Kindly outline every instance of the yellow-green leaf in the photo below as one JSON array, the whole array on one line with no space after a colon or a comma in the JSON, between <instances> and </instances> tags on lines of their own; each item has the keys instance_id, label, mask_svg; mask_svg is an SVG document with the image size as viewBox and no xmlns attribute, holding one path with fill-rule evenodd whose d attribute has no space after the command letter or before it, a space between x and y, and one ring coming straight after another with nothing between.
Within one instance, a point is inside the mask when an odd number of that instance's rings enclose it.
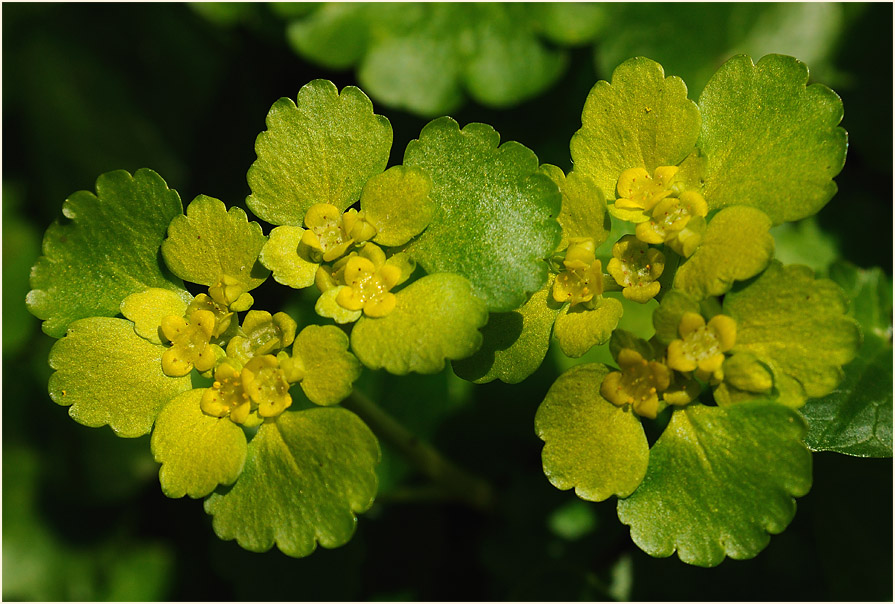
<instances>
[{"instance_id":1,"label":"yellow-green leaf","mask_svg":"<svg viewBox=\"0 0 895 604\"><path fill-rule=\"evenodd\" d=\"M248 220L244 211L237 207L231 207L229 212L222 201L201 194L189 204L185 214L174 218L168 229L168 237L161 246L162 254L167 265L174 274L187 281L207 286L214 286L226 275L238 281L247 291L258 287L267 277L269 273L258 261L258 257L267 239L263 234L259 224Z\"/></svg>"},{"instance_id":2,"label":"yellow-green leaf","mask_svg":"<svg viewBox=\"0 0 895 604\"><path fill-rule=\"evenodd\" d=\"M651 175L657 167L677 165L693 151L700 129L700 114L695 104L687 98L687 87L680 78L673 76L666 77L662 65L643 57L637 57L624 62L613 71L611 82L599 81L591 90L585 103L582 115L582 127L572 138L570 146L575 171L590 177L608 200L616 198L616 185L622 171L632 168L645 168Z\"/></svg>"},{"instance_id":3,"label":"yellow-green leaf","mask_svg":"<svg viewBox=\"0 0 895 604\"><path fill-rule=\"evenodd\" d=\"M562 195L562 204L558 219L562 229L562 239L557 249L568 248L570 238L591 238L597 247L607 239L612 225L608 216L606 203L602 193L590 178L572 170L567 177L560 168L549 164L543 164L538 171L549 177L558 187Z\"/></svg>"},{"instance_id":4,"label":"yellow-green leaf","mask_svg":"<svg viewBox=\"0 0 895 604\"><path fill-rule=\"evenodd\" d=\"M341 401L351 393L354 381L360 376L362 368L356 357L348 351L349 338L342 330L334 326L318 326L312 325L304 328L298 335L293 346L293 356L298 357L302 360L305 373L300 385L308 398L317 405L332 405Z\"/></svg>"},{"instance_id":5,"label":"yellow-green leaf","mask_svg":"<svg viewBox=\"0 0 895 604\"><path fill-rule=\"evenodd\" d=\"M423 231L428 225L434 214L434 206L429 194L432 188L431 178L421 169L405 166L395 166L368 179L361 195L361 207L367 219L377 230L374 241L380 245L393 247L402 245Z\"/></svg>"},{"instance_id":6,"label":"yellow-green leaf","mask_svg":"<svg viewBox=\"0 0 895 604\"><path fill-rule=\"evenodd\" d=\"M205 414L199 406L206 389L193 389L178 395L163 407L157 418L151 439L152 452L156 461L162 464L158 474L162 490L168 497L177 498L188 495L194 499L208 495L219 485L230 485L237 479L245 462L247 442L242 428L226 417L220 418Z\"/></svg>"},{"instance_id":7,"label":"yellow-green leaf","mask_svg":"<svg viewBox=\"0 0 895 604\"><path fill-rule=\"evenodd\" d=\"M746 206L734 206L720 211L709 222L702 242L690 258L681 265L675 276L673 287L681 290L697 300L724 294L733 286L733 282L746 280L760 273L774 257L774 239L769 233L772 221L760 210Z\"/></svg>"},{"instance_id":8,"label":"yellow-green leaf","mask_svg":"<svg viewBox=\"0 0 895 604\"><path fill-rule=\"evenodd\" d=\"M749 205L762 209L775 224L800 219L815 213L828 202L837 191L837 184L832 180L844 166L848 134L838 126L843 116L842 102L836 93L821 84L807 85L809 79L808 68L795 58L779 55L766 55L755 65L748 56L741 55L728 60L711 78L700 97L699 106L703 119L698 145L708 159L704 196L710 208L719 208L731 205Z\"/></svg>"},{"instance_id":9,"label":"yellow-green leaf","mask_svg":"<svg viewBox=\"0 0 895 604\"><path fill-rule=\"evenodd\" d=\"M419 279L396 294L396 307L390 314L379 318L361 317L351 333L351 348L362 363L373 369L385 369L391 373L402 375L411 372L436 373L442 370L446 360L462 359L474 353L481 345L482 335L479 329L488 321L488 313L484 303L474 295L471 284L463 277L449 273L437 273Z\"/></svg>"},{"instance_id":10,"label":"yellow-green leaf","mask_svg":"<svg viewBox=\"0 0 895 604\"><path fill-rule=\"evenodd\" d=\"M162 372L161 359L166 347L149 342L136 334L133 322L115 318L95 317L80 320L71 324L65 337L59 340L50 351L49 364L55 371L49 379L49 394L56 404L70 406L69 414L75 421L90 427L109 425L118 436L129 438L148 434L159 411L168 400L191 387L190 377L170 378Z\"/></svg>"},{"instance_id":11,"label":"yellow-green leaf","mask_svg":"<svg viewBox=\"0 0 895 604\"><path fill-rule=\"evenodd\" d=\"M576 358L582 356L593 347L604 344L608 342L623 313L623 307L620 301L614 298L605 297L598 300L597 304L592 310L579 305L574 307L567 305L562 309L556 318L554 329L554 336L559 344L561 349L566 356Z\"/></svg>"},{"instance_id":12,"label":"yellow-green leaf","mask_svg":"<svg viewBox=\"0 0 895 604\"><path fill-rule=\"evenodd\" d=\"M635 491L646 473L650 454L648 443L639 419L631 410L616 406L602 398L599 388L610 369L601 364L587 364L577 366L560 376L549 390L535 417L535 429L538 437L545 441L542 457L545 474L554 486L563 490L574 488L577 496L590 501L602 501L613 495L624 497Z\"/></svg>"},{"instance_id":13,"label":"yellow-green leaf","mask_svg":"<svg viewBox=\"0 0 895 604\"><path fill-rule=\"evenodd\" d=\"M249 444L243 472L232 488L212 494L205 502L205 511L213 516L213 528L222 540L236 539L240 546L250 551L263 552L276 545L286 556L301 557L311 554L318 544L328 548L338 547L349 541L355 530L357 514L367 510L372 505L377 486L375 468L380 458L378 443L369 428L351 412L340 408L314 408L296 412L286 411L273 422L264 423Z\"/></svg>"},{"instance_id":14,"label":"yellow-green leaf","mask_svg":"<svg viewBox=\"0 0 895 604\"><path fill-rule=\"evenodd\" d=\"M372 103L360 89L350 86L344 88L340 93L332 82L325 80L314 80L300 89L296 103L283 97L273 105L266 119L267 130L258 135L255 145L257 159L249 169L247 177L252 193L247 199L248 207L258 216L275 225L301 225L308 207L318 203L329 203L343 210L358 200L365 182L373 175L383 171L387 163L392 140L392 129L387 119L373 113Z\"/></svg>"},{"instance_id":15,"label":"yellow-green leaf","mask_svg":"<svg viewBox=\"0 0 895 604\"><path fill-rule=\"evenodd\" d=\"M267 241L262 248L259 259L264 266L271 270L274 280L281 284L297 289L301 289L313 285L317 269L319 264L311 262L298 254L298 250L304 230L298 226L279 226L272 230Z\"/></svg>"},{"instance_id":16,"label":"yellow-green leaf","mask_svg":"<svg viewBox=\"0 0 895 604\"><path fill-rule=\"evenodd\" d=\"M541 365L549 347L550 336L559 307L548 303L550 289L549 285L536 293L519 309L511 312L490 314L488 322L481 330L483 337L482 347L472 356L452 363L453 369L459 377L477 383L485 383L498 379L509 384L519 383L528 377Z\"/></svg>"},{"instance_id":17,"label":"yellow-green leaf","mask_svg":"<svg viewBox=\"0 0 895 604\"><path fill-rule=\"evenodd\" d=\"M134 329L137 334L155 344L161 344L160 329L162 318L169 315L184 316L192 297L185 289L177 292L166 289L156 288L150 288L142 292L132 294L121 302L121 314L127 319L134 323Z\"/></svg>"},{"instance_id":18,"label":"yellow-green leaf","mask_svg":"<svg viewBox=\"0 0 895 604\"><path fill-rule=\"evenodd\" d=\"M842 366L854 358L861 343L861 333L856 321L847 316L848 300L839 286L827 279L814 280L813 271L806 267L795 265L785 267L775 261L753 282L724 296L723 311L737 321L736 342L732 352L750 352L775 372L775 386L793 406L801 406L806 399L825 396L834 390L843 377Z\"/></svg>"},{"instance_id":19,"label":"yellow-green leaf","mask_svg":"<svg viewBox=\"0 0 895 604\"><path fill-rule=\"evenodd\" d=\"M102 174L96 181L96 195L87 191L76 192L65 201L62 210L67 222L50 225L44 237L41 257L33 267L27 301L29 310L40 319L44 319L43 330L53 337L62 337L71 321L94 316L116 316L121 302L128 295L153 287L181 290L183 284L167 274L158 259L158 252L170 220L182 212L182 204L176 191L170 189L159 175L149 169L140 169L133 176L122 170Z\"/></svg>"},{"instance_id":20,"label":"yellow-green leaf","mask_svg":"<svg viewBox=\"0 0 895 604\"><path fill-rule=\"evenodd\" d=\"M736 559L753 558L769 543L770 535L782 532L795 514L796 506L793 498L805 495L811 487L811 454L802 441L806 432L804 420L794 411L780 404L766 401L752 401L726 407L712 407L696 404L674 411L670 423L650 451L649 465L645 478L632 496L618 501L618 519L631 527L631 539L650 556L666 557L677 551L681 560L690 564L709 567L717 565L727 556Z\"/></svg>"}]
</instances>

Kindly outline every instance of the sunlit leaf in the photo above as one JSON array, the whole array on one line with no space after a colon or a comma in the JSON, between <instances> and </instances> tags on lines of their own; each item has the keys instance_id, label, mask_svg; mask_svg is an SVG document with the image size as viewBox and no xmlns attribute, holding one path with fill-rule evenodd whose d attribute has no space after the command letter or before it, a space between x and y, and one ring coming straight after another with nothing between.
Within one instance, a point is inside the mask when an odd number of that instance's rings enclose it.
<instances>
[{"instance_id":1,"label":"sunlit leaf","mask_svg":"<svg viewBox=\"0 0 895 604\"><path fill-rule=\"evenodd\" d=\"M188 495L193 498L203 497L211 493L219 484L226 485L233 483L241 472L246 456L246 438L242 428L226 417L221 418L208 415L201 410L200 402L206 389L193 389L176 396L163 407L157 418L151 440L152 451L156 461L162 464L159 473L162 491L169 497L176 498Z\"/></svg>"},{"instance_id":2,"label":"sunlit leaf","mask_svg":"<svg viewBox=\"0 0 895 604\"><path fill-rule=\"evenodd\" d=\"M719 208L731 205L750 205L763 210L775 224L800 219L815 213L828 202L838 189L833 180L845 163L847 133L838 125L843 115L842 102L836 93L821 84L808 85L808 68L795 58L778 55L767 55L754 65L748 56L736 56L723 65L708 83L698 102L703 119L698 145L707 158L704 196L710 208Z\"/></svg>"},{"instance_id":3,"label":"sunlit leaf","mask_svg":"<svg viewBox=\"0 0 895 604\"><path fill-rule=\"evenodd\" d=\"M469 279L476 295L485 301L490 311L509 311L521 306L532 292L539 290L547 280L547 266L543 259L551 254L559 241L561 230L556 218L559 214L561 197L555 184L543 174L538 174L538 159L530 150L516 142L508 142L498 147L499 135L488 125L473 123L461 129L451 118L439 118L424 127L419 138L407 146L403 163L421 168L431 176L434 185L430 195L435 204L435 212L429 227L407 247L407 252L430 273L453 272Z\"/></svg>"},{"instance_id":4,"label":"sunlit leaf","mask_svg":"<svg viewBox=\"0 0 895 604\"><path fill-rule=\"evenodd\" d=\"M256 288L266 279L269 273L258 261L258 257L267 239L263 234L259 224L248 220L244 211L236 206L228 210L222 201L201 194L188 205L185 215L174 217L168 229L168 235L161 247L163 257L170 270L179 277L187 281L208 286L216 285L224 275L236 279L247 291Z\"/></svg>"},{"instance_id":5,"label":"sunlit leaf","mask_svg":"<svg viewBox=\"0 0 895 604\"><path fill-rule=\"evenodd\" d=\"M213 527L218 536L225 540L234 539L245 549L258 552L266 551L276 544L283 553L297 558L311 554L318 544L328 548L337 547L347 542L354 533L357 514L367 510L372 505L376 490L375 468L380 456L377 441L367 426L351 412L340 408L314 408L296 412L287 411L274 422L264 423L249 444L244 468L234 487L213 493L205 502L205 511L213 516Z\"/></svg>"},{"instance_id":6,"label":"sunlit leaf","mask_svg":"<svg viewBox=\"0 0 895 604\"><path fill-rule=\"evenodd\" d=\"M802 441L806 431L805 423L796 412L778 403L754 401L726 407L692 405L674 412L667 428L650 451L649 465L645 478L632 496L618 501L618 519L631 527L631 537L638 546L652 556L666 557L677 551L681 561L700 566L716 566L727 556L736 559L753 558L768 544L771 534L782 533L796 512L794 497L805 496L811 485L811 454Z\"/></svg>"},{"instance_id":7,"label":"sunlit leaf","mask_svg":"<svg viewBox=\"0 0 895 604\"><path fill-rule=\"evenodd\" d=\"M182 290L180 282L165 275L157 253L171 219L183 211L179 196L153 171L141 168L133 176L122 170L103 174L96 181L97 195L82 190L70 196L62 206L67 222L50 225L44 237L42 254L31 272L31 290L27 298L29 310L44 321L43 330L50 335L61 338L71 321L92 316L116 316L121 302L128 295L153 287Z\"/></svg>"},{"instance_id":8,"label":"sunlit leaf","mask_svg":"<svg viewBox=\"0 0 895 604\"><path fill-rule=\"evenodd\" d=\"M605 365L587 364L578 366L560 376L550 389L535 418L535 432L545 443L542 458L545 473L552 484L562 490L573 488L578 496L589 501L601 501L613 495L626 496L635 491L646 473L650 455L649 446L639 418L631 410L613 405L600 396L600 386L609 369Z\"/></svg>"},{"instance_id":9,"label":"sunlit leaf","mask_svg":"<svg viewBox=\"0 0 895 604\"><path fill-rule=\"evenodd\" d=\"M248 207L258 216L275 225L301 225L308 207L318 203L329 203L343 210L357 200L367 179L385 169L392 140L392 129L387 119L373 113L372 104L360 89L349 86L340 91L328 80L314 80L300 89L296 103L287 98L280 98L271 108L266 120L267 130L257 136L255 147L257 159L250 168L247 177L252 193L247 199Z\"/></svg>"},{"instance_id":10,"label":"sunlit leaf","mask_svg":"<svg viewBox=\"0 0 895 604\"><path fill-rule=\"evenodd\" d=\"M411 372L424 373L436 373L443 369L446 360L462 359L474 353L482 344L482 335L479 329L488 321L488 314L483 302L474 295L470 283L462 277L449 273L440 273L422 277L396 294L396 308L386 316L377 318L361 317L351 333L352 350L363 364L373 369L382 369L400 375Z\"/></svg>"},{"instance_id":11,"label":"sunlit leaf","mask_svg":"<svg viewBox=\"0 0 895 604\"><path fill-rule=\"evenodd\" d=\"M49 364L56 372L50 376L49 393L55 403L70 407L69 415L79 423L92 427L109 425L117 435L130 438L148 434L161 407L175 395L190 389L190 377L172 378L162 373L161 358L167 347L151 343L135 334L133 322L121 319L96 317L83 319L71 324L65 337L56 342L49 355Z\"/></svg>"}]
</instances>

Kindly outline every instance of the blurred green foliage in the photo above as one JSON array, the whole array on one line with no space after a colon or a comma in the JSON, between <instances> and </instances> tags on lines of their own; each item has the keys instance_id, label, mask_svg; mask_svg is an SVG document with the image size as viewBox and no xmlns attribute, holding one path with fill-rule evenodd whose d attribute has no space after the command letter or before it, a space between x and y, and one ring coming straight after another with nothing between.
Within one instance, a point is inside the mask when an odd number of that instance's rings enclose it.
<instances>
[{"instance_id":1,"label":"blurred green foliage","mask_svg":"<svg viewBox=\"0 0 895 604\"><path fill-rule=\"evenodd\" d=\"M74 191L91 188L98 174L115 169L155 168L187 200L201 193L239 204L249 192L244 173L255 158L252 146L272 102L320 76L340 86L357 83L353 72L318 67L298 59L287 42L284 15L299 20L310 7L239 5L226 9L175 4L4 4L3 9L3 598L46 600L603 600L730 600L892 600L892 461L816 453L813 485L789 528L755 559L703 569L645 555L632 544L611 503L587 505L551 487L541 472L540 445L532 426L535 409L567 359L556 353L523 385L471 385L449 374L400 377L366 372L360 384L392 414L455 461L491 481L500 496L495 511L483 514L454 504L422 501L419 478L403 460L384 446L380 496L347 546L295 561L277 552L255 555L214 537L199 501L168 500L160 491L146 439L118 439L106 428L94 430L74 424L47 396L49 339L23 308L28 276L47 224L60 218L61 202ZM540 161L570 169L568 139L580 126L581 107L590 87L620 61L634 55L648 56L691 83L691 99L709 74L732 52L789 52L808 63L815 80L831 85L843 98L850 146L837 197L812 221L775 234L781 251L822 271L837 257L864 268L880 266L891 279L892 169L892 6L888 4L750 5L624 5L594 33L592 43L562 48L567 67L541 94L498 111L469 102L452 114L461 124L480 120L536 151ZM393 164L427 120L378 105L375 109L388 117L394 128ZM279 290L256 298L260 306L287 310L304 321L317 322L308 297ZM648 338L652 329L648 313L625 315L620 326ZM608 350L596 349L577 362L609 359Z\"/></svg>"}]
</instances>

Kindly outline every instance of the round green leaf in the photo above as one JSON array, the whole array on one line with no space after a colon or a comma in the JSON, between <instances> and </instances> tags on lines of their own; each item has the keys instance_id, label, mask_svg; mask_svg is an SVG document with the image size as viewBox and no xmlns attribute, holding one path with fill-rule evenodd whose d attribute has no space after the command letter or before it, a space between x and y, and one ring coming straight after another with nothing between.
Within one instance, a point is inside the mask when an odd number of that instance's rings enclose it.
<instances>
[{"instance_id":1,"label":"round green leaf","mask_svg":"<svg viewBox=\"0 0 895 604\"><path fill-rule=\"evenodd\" d=\"M825 279L815 280L811 269L797 265L785 267L775 261L757 279L746 286L725 296L723 304L724 313L734 318L737 323L736 342L732 352L748 351L775 370L775 388L785 393L790 405L801 406L806 399L824 396L832 392L843 378L842 366L854 358L861 343L861 334L857 323L847 315L848 301L842 290L832 281Z\"/></svg>"},{"instance_id":2,"label":"round green leaf","mask_svg":"<svg viewBox=\"0 0 895 604\"><path fill-rule=\"evenodd\" d=\"M529 149L513 141L498 147L499 135L491 126L473 123L460 130L455 120L445 117L433 121L423 128L419 138L407 145L404 164L420 167L431 176L434 185L430 195L435 205L435 212L429 227L407 247L407 252L430 273L451 272L464 276L472 283L475 294L485 301L490 311L501 312L519 308L527 299L529 293L539 290L547 280L547 266L543 260L553 252L561 236L561 229L556 220L560 210L561 198L556 186L548 177L538 173L538 159Z\"/></svg>"},{"instance_id":3,"label":"round green leaf","mask_svg":"<svg viewBox=\"0 0 895 604\"><path fill-rule=\"evenodd\" d=\"M795 58L778 55L767 55L754 65L749 57L742 55L731 59L718 70L706 86L699 100L703 121L698 145L708 159L704 196L711 209L732 205L749 205L760 208L777 224L800 219L815 213L828 202L838 190L833 179L844 166L848 134L838 126L843 116L842 102L836 93L821 84L806 85L809 79L807 67Z\"/></svg>"},{"instance_id":4,"label":"round green leaf","mask_svg":"<svg viewBox=\"0 0 895 604\"><path fill-rule=\"evenodd\" d=\"M134 329L137 334L155 344L161 344L160 329L163 317L170 315L184 316L193 297L185 290L177 292L165 289L155 288L150 288L142 292L131 294L122 301L120 307L122 316L134 323Z\"/></svg>"},{"instance_id":5,"label":"round green leaf","mask_svg":"<svg viewBox=\"0 0 895 604\"><path fill-rule=\"evenodd\" d=\"M385 169L392 141L392 129L387 119L373 113L372 104L360 89L348 86L339 93L335 85L326 80L314 80L300 90L296 104L291 99L282 98L273 105L267 117L267 130L258 135L255 146L257 158L248 171L247 179L252 192L247 199L248 207L258 216L275 225L301 225L308 207L318 203L329 203L343 210L357 201L367 179Z\"/></svg>"},{"instance_id":6,"label":"round green leaf","mask_svg":"<svg viewBox=\"0 0 895 604\"><path fill-rule=\"evenodd\" d=\"M168 497L177 498L188 495L194 499L208 495L219 485L231 485L239 476L246 458L247 441L243 429L228 418L219 418L204 414L199 404L206 389L193 389L178 395L163 407L157 418L151 439L151 448L155 460L160 463L159 478L162 490Z\"/></svg>"},{"instance_id":7,"label":"round green leaf","mask_svg":"<svg viewBox=\"0 0 895 604\"><path fill-rule=\"evenodd\" d=\"M132 322L115 318L93 317L71 323L65 337L56 342L49 354L49 364L55 371L49 379L49 392L53 401L64 406L70 406L69 415L76 421L91 428L109 425L118 436L129 438L148 434L160 408L174 396L191 388L190 377L174 378L166 376L161 370L161 358L166 348L148 341L137 335Z\"/></svg>"},{"instance_id":8,"label":"round green leaf","mask_svg":"<svg viewBox=\"0 0 895 604\"><path fill-rule=\"evenodd\" d=\"M734 206L720 211L709 222L702 242L692 255L679 268L674 279L674 288L682 290L695 299L701 300L710 296L719 296L729 291L735 281L741 281L751 278L763 270L774 256L774 239L769 233L772 221L760 210L746 206Z\"/></svg>"},{"instance_id":9,"label":"round green leaf","mask_svg":"<svg viewBox=\"0 0 895 604\"><path fill-rule=\"evenodd\" d=\"M187 281L207 286L214 286L225 275L232 277L244 285L247 291L258 287L268 277L268 272L257 260L262 248L267 240L258 223L249 222L244 211L236 206L228 211L224 203L214 198L199 194L187 207L186 214L174 218L168 229L168 236L161 247L163 257L167 265L174 274Z\"/></svg>"},{"instance_id":10,"label":"round green leaf","mask_svg":"<svg viewBox=\"0 0 895 604\"><path fill-rule=\"evenodd\" d=\"M340 328L331 325L327 326L310 325L304 328L298 335L293 346L293 356L300 357L303 363L305 374L300 384L308 399L319 405L332 405L341 401L351 393L354 381L360 376L362 368L356 357L348 351L349 338Z\"/></svg>"},{"instance_id":11,"label":"round green leaf","mask_svg":"<svg viewBox=\"0 0 895 604\"><path fill-rule=\"evenodd\" d=\"M449 273L438 273L421 278L397 293L396 308L386 316L378 318L361 317L351 333L352 350L364 365L373 369L385 369L391 373L401 375L411 372L424 373L437 373L443 369L445 361L465 358L477 351L483 340L479 329L488 321L488 313L483 302L475 296L470 283L463 277Z\"/></svg>"},{"instance_id":12,"label":"round green leaf","mask_svg":"<svg viewBox=\"0 0 895 604\"><path fill-rule=\"evenodd\" d=\"M279 226L272 230L267 241L262 248L259 259L264 266L271 270L274 280L281 284L297 289L302 289L313 285L319 264L304 259L297 253L304 229L298 226Z\"/></svg>"},{"instance_id":13,"label":"round green leaf","mask_svg":"<svg viewBox=\"0 0 895 604\"><path fill-rule=\"evenodd\" d=\"M547 304L550 291L549 285L535 293L520 309L505 313L491 313L487 323L481 330L483 337L482 347L472 356L452 363L453 369L459 377L477 383L485 383L498 379L509 384L520 383L540 367L549 347L550 335L559 308Z\"/></svg>"},{"instance_id":14,"label":"round green leaf","mask_svg":"<svg viewBox=\"0 0 895 604\"><path fill-rule=\"evenodd\" d=\"M651 175L656 167L677 165L693 151L700 129L700 114L695 104L687 98L687 87L680 78L673 76L666 77L661 65L642 56L624 62L616 68L612 75L612 82L600 81L591 90L585 103L582 115L582 128L572 137L570 145L575 171L590 177L602 191L606 199L615 199L617 182L622 171L631 168L644 167Z\"/></svg>"},{"instance_id":15,"label":"round green leaf","mask_svg":"<svg viewBox=\"0 0 895 604\"><path fill-rule=\"evenodd\" d=\"M372 506L377 487L375 468L380 458L378 443L369 428L351 412L340 408L314 408L296 412L285 412L274 422L265 422L249 444L245 465L239 478L231 489L214 493L205 501L205 511L213 516L213 527L219 537L226 540L235 539L245 549L257 552L267 551L275 544L286 556L301 557L311 554L318 544L328 548L337 547L347 542L354 533L357 515Z\"/></svg>"},{"instance_id":16,"label":"round green leaf","mask_svg":"<svg viewBox=\"0 0 895 604\"><path fill-rule=\"evenodd\" d=\"M590 178L572 170L567 177L560 168L549 164L543 164L538 171L550 177L562 193L561 209L558 219L562 229L562 239L557 249L563 249L567 247L571 238L592 238L597 247L606 240L610 232L611 222L607 214L607 208L603 195Z\"/></svg>"},{"instance_id":17,"label":"round green leaf","mask_svg":"<svg viewBox=\"0 0 895 604\"><path fill-rule=\"evenodd\" d=\"M602 501L613 495L624 497L635 491L646 473L650 454L648 443L639 419L631 410L616 406L599 395L602 382L610 370L603 364L586 364L577 366L561 375L551 387L536 413L535 428L538 437L545 441L542 457L544 471L553 486L563 490L574 487L577 496L590 501Z\"/></svg>"},{"instance_id":18,"label":"round green leaf","mask_svg":"<svg viewBox=\"0 0 895 604\"><path fill-rule=\"evenodd\" d=\"M361 197L361 206L369 222L376 227L377 231L374 241L380 245L393 247L402 245L424 230L429 223L434 212L433 204L429 197L432 186L431 178L421 170L406 166L395 166L382 173L371 177L364 187Z\"/></svg>"},{"instance_id":19,"label":"round green leaf","mask_svg":"<svg viewBox=\"0 0 895 604\"><path fill-rule=\"evenodd\" d=\"M668 557L676 550L681 560L690 564L708 567L717 565L727 556L738 560L756 556L769 542L769 535L782 532L795 514L796 506L793 498L805 495L811 487L811 455L802 441L807 428L799 414L780 404L764 401L751 401L726 407L711 407L695 404L674 412L668 426L651 450L647 475L632 496L618 501L618 514L621 521L631 527L631 537L638 546L653 557Z\"/></svg>"},{"instance_id":20,"label":"round green leaf","mask_svg":"<svg viewBox=\"0 0 895 604\"><path fill-rule=\"evenodd\" d=\"M114 316L118 314L121 301L130 294L154 287L179 290L182 284L166 275L158 260L158 250L171 219L182 213L182 204L176 191L170 190L159 175L149 169L140 169L133 176L122 170L102 174L96 181L96 193L77 191L64 202L62 210L68 222L52 224L47 230L43 242L43 254L31 270L31 290L26 299L29 310L40 319L44 319L43 330L53 337L62 337L71 321L92 316Z\"/></svg>"},{"instance_id":21,"label":"round green leaf","mask_svg":"<svg viewBox=\"0 0 895 604\"><path fill-rule=\"evenodd\" d=\"M615 298L603 297L592 310L579 306L573 307L566 305L557 316L554 328L554 336L559 344L562 351L565 355L574 358L581 357L593 347L604 344L608 342L624 311L621 302Z\"/></svg>"}]
</instances>

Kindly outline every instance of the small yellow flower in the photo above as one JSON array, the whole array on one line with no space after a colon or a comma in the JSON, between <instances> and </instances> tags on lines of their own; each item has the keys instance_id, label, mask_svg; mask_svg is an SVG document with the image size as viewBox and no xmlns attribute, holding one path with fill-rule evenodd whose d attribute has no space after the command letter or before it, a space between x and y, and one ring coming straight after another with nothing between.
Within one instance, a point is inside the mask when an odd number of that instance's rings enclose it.
<instances>
[{"instance_id":1,"label":"small yellow flower","mask_svg":"<svg viewBox=\"0 0 895 604\"><path fill-rule=\"evenodd\" d=\"M638 224L635 232L638 239L644 242L652 244L660 244L668 242L676 237L686 227L693 217L705 217L709 211L703 196L694 191L685 191L678 197L666 197L653 208L650 220Z\"/></svg>"},{"instance_id":2,"label":"small yellow flower","mask_svg":"<svg viewBox=\"0 0 895 604\"><path fill-rule=\"evenodd\" d=\"M213 386L204 392L200 405L203 412L216 417L228 417L236 423L242 424L246 422L252 410L252 402L249 395L244 389L240 369L235 361L228 359L219 364L215 370Z\"/></svg>"},{"instance_id":3,"label":"small yellow flower","mask_svg":"<svg viewBox=\"0 0 895 604\"><path fill-rule=\"evenodd\" d=\"M218 304L228 308L246 293L245 285L236 279L228 275L224 275L217 283L209 288L209 296Z\"/></svg>"},{"instance_id":4,"label":"small yellow flower","mask_svg":"<svg viewBox=\"0 0 895 604\"><path fill-rule=\"evenodd\" d=\"M272 355L262 355L252 358L243 368L241 374L242 386L256 407L259 415L264 418L276 417L292 404L292 398L289 392L290 385L283 370L280 366L279 360Z\"/></svg>"},{"instance_id":5,"label":"small yellow flower","mask_svg":"<svg viewBox=\"0 0 895 604\"><path fill-rule=\"evenodd\" d=\"M672 185L679 168L675 166L661 166L656 169L652 178L645 168L633 168L623 171L618 180L617 189L619 197L614 204L616 208L628 210L640 210L649 211L663 199L672 194Z\"/></svg>"},{"instance_id":6,"label":"small yellow flower","mask_svg":"<svg viewBox=\"0 0 895 604\"><path fill-rule=\"evenodd\" d=\"M635 413L644 417L655 418L659 411L659 394L668 389L672 380L672 371L664 364L654 361L648 361L639 353L633 349L625 348L619 352L617 360L621 371L611 372L604 379L601 386L601 395L607 400L617 406L632 405Z\"/></svg>"},{"instance_id":7,"label":"small yellow flower","mask_svg":"<svg viewBox=\"0 0 895 604\"><path fill-rule=\"evenodd\" d=\"M206 310L196 310L189 315L188 319L174 315L169 315L163 318L161 324L162 333L172 345L162 356L162 369L165 374L172 377L180 377L188 374L194 366L200 372L209 370L214 366L216 358L209 340L213 337L216 320L213 312Z\"/></svg>"},{"instance_id":8,"label":"small yellow flower","mask_svg":"<svg viewBox=\"0 0 895 604\"><path fill-rule=\"evenodd\" d=\"M594 257L595 244L592 238L573 238L570 242L563 261L564 269L557 276L553 284L552 293L553 299L560 303L568 302L573 305L589 302L596 296L601 296L603 291L602 270L602 263Z\"/></svg>"},{"instance_id":9,"label":"small yellow flower","mask_svg":"<svg viewBox=\"0 0 895 604\"><path fill-rule=\"evenodd\" d=\"M246 362L251 357L270 353L288 347L294 340L297 328L297 324L287 313L279 312L273 315L265 311L249 311L244 318L240 334L231 338L227 346L227 356Z\"/></svg>"},{"instance_id":10,"label":"small yellow flower","mask_svg":"<svg viewBox=\"0 0 895 604\"><path fill-rule=\"evenodd\" d=\"M336 302L343 308L353 311L363 310L364 314L371 317L381 317L389 314L396 306L396 297L389 291L400 282L403 276L400 268L391 264L387 264L385 254L378 246L368 243L361 249L360 253L351 256L335 272L339 281L345 285L336 296Z\"/></svg>"},{"instance_id":11,"label":"small yellow flower","mask_svg":"<svg viewBox=\"0 0 895 604\"><path fill-rule=\"evenodd\" d=\"M731 317L724 315L716 315L706 324L705 319L697 313L687 312L682 316L679 328L680 339L670 342L667 352L667 364L674 369L683 372L695 371L698 378L705 380L712 378L719 380L723 377L721 368L725 358L724 354L734 346L736 337L736 323Z\"/></svg>"},{"instance_id":12,"label":"small yellow flower","mask_svg":"<svg viewBox=\"0 0 895 604\"><path fill-rule=\"evenodd\" d=\"M207 294L201 293L194 298L190 303L186 312L186 316L190 316L195 310L203 310L212 312L215 318L215 326L213 332L213 337L216 338L222 335L231 325L234 314L226 305L221 305L216 302Z\"/></svg>"},{"instance_id":13,"label":"small yellow flower","mask_svg":"<svg viewBox=\"0 0 895 604\"><path fill-rule=\"evenodd\" d=\"M302 234L301 244L310 251L310 260L317 262L330 262L344 255L353 244L358 243L371 239L376 234L376 230L365 218L364 213L351 209L342 214L337 207L330 204L322 203L311 206L305 214L305 223L307 230Z\"/></svg>"},{"instance_id":14,"label":"small yellow flower","mask_svg":"<svg viewBox=\"0 0 895 604\"><path fill-rule=\"evenodd\" d=\"M649 246L632 235L625 235L612 248L613 258L608 261L607 268L608 272L622 288L624 297L633 301L644 303L655 296L660 291L660 285L657 280L661 275L664 269L665 258L663 253Z\"/></svg>"}]
</instances>

